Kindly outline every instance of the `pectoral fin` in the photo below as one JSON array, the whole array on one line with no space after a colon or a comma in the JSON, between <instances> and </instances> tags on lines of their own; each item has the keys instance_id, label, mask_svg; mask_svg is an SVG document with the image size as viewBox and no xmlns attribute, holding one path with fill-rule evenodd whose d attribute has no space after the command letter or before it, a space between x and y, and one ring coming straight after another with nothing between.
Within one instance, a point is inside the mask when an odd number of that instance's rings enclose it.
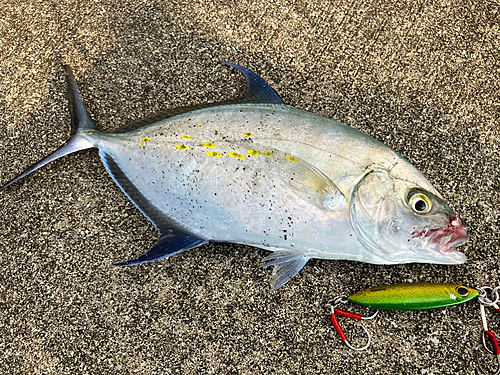
<instances>
[{"instance_id":1,"label":"pectoral fin","mask_svg":"<svg viewBox=\"0 0 500 375\"><path fill-rule=\"evenodd\" d=\"M343 194L329 177L311 164L301 159L291 156L287 158L286 154L284 159L289 161L292 157L295 162L291 163L284 163L284 170L289 174L290 182L290 187L303 199L309 201L319 207L328 211L335 211L341 209L347 202Z\"/></svg>"},{"instance_id":2,"label":"pectoral fin","mask_svg":"<svg viewBox=\"0 0 500 375\"><path fill-rule=\"evenodd\" d=\"M341 209L346 205L347 201L344 195L331 179L324 173L313 165L302 159L290 154L276 150L266 150L266 146L260 146L258 141L252 142L251 147L256 149L252 151L262 150L257 153L266 166L263 171L274 169L276 170L276 175L285 182L289 189L302 199L326 211L336 211ZM249 148L242 142L228 142L239 146Z\"/></svg>"}]
</instances>

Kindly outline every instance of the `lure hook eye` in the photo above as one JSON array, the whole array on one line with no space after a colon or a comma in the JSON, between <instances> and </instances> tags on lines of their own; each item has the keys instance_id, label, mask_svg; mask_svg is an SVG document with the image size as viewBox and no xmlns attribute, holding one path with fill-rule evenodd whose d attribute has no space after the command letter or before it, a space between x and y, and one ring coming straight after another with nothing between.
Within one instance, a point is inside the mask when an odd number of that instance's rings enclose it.
<instances>
[{"instance_id":1,"label":"lure hook eye","mask_svg":"<svg viewBox=\"0 0 500 375\"><path fill-rule=\"evenodd\" d=\"M500 300L500 292L499 294L500 287L493 288L484 286L486 287L476 287L479 292L479 296L478 298L481 304L488 307L493 306L495 306ZM490 292L488 296L488 291L490 291Z\"/></svg>"}]
</instances>

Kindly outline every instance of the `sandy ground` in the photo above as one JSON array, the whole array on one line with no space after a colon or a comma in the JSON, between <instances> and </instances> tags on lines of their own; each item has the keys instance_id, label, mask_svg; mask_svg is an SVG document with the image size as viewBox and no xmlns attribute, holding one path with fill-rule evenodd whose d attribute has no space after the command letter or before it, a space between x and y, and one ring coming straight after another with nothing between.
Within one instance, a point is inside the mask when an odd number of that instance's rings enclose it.
<instances>
[{"instance_id":1,"label":"sandy ground","mask_svg":"<svg viewBox=\"0 0 500 375\"><path fill-rule=\"evenodd\" d=\"M67 1L3 0L0 5L0 183L6 182L32 163L53 151L68 138L70 122L62 64L72 65L89 112L104 130L111 130L152 113L174 107L237 98L244 92L244 79L217 61L224 60L247 66L264 77L289 104L342 121L373 136L400 152L423 172L468 224L471 240L463 249L469 260L464 266L413 265L377 266L345 261L311 260L296 278L276 293L269 293L270 270L258 268L267 252L244 246L212 244L164 260L124 270L110 266L144 252L157 240L156 230L130 203L106 173L95 149L64 157L0 193L0 374L204 374L471 374L476 368L474 348L479 344L481 325L476 302L445 309L410 312L382 312L377 320L365 324L374 337L370 349L364 352L348 351L332 329L324 304L334 296L385 283L428 281L462 283L466 285L498 285L500 132L499 127L500 35L498 2L490 1L393 1L385 0L239 1L71 0ZM489 314L491 328L500 332L500 317ZM359 333L351 322L343 321L350 335Z\"/></svg>"}]
</instances>

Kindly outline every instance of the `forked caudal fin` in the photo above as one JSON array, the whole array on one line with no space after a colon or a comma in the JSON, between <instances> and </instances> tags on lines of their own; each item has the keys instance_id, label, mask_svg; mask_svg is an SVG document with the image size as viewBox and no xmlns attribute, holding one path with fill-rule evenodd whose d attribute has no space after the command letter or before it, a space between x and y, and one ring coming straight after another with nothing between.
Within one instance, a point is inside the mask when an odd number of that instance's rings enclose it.
<instances>
[{"instance_id":1,"label":"forked caudal fin","mask_svg":"<svg viewBox=\"0 0 500 375\"><path fill-rule=\"evenodd\" d=\"M86 131L99 131L99 129L90 116L83 102L78 90L72 70L69 66L65 66L66 76L68 87L69 101L69 105L72 119L71 124L72 130L70 139L53 153L39 162L31 166L27 170L4 185L0 187L1 191L17 181L28 175L47 164L59 158L74 152L94 147L82 134Z\"/></svg>"}]
</instances>

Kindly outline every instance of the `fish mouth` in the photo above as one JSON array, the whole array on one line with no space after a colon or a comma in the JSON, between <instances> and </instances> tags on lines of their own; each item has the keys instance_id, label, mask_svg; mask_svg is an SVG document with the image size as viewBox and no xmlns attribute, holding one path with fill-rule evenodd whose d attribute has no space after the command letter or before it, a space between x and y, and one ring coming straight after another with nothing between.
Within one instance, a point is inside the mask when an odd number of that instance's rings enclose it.
<instances>
[{"instance_id":1,"label":"fish mouth","mask_svg":"<svg viewBox=\"0 0 500 375\"><path fill-rule=\"evenodd\" d=\"M466 256L461 252L455 249L470 240L466 228L458 217L450 218L449 226L431 229L426 229L422 231L413 233L412 238L420 240L424 248L429 248L434 251L445 257L450 261L446 262L455 264L466 262Z\"/></svg>"}]
</instances>

